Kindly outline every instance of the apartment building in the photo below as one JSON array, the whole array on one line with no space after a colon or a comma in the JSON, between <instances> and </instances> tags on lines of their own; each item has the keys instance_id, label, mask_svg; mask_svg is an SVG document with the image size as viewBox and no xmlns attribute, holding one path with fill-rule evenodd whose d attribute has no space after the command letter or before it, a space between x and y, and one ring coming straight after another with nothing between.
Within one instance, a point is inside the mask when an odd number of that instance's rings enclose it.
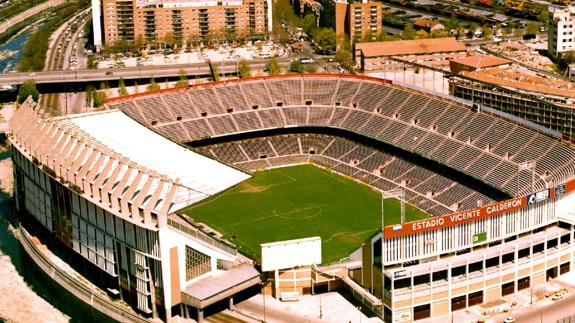
<instances>
[{"instance_id":1,"label":"apartment building","mask_svg":"<svg viewBox=\"0 0 575 323\"><path fill-rule=\"evenodd\" d=\"M141 39L147 42L175 42L189 40L214 40L264 37L272 29L271 0L242 0L220 1L166 0L93 0L92 4L94 15L95 37L94 41L97 46L116 43L123 40L130 41ZM97 25L101 25L101 29L95 30Z\"/></svg>"},{"instance_id":2,"label":"apartment building","mask_svg":"<svg viewBox=\"0 0 575 323\"><path fill-rule=\"evenodd\" d=\"M340 34L347 33L351 39L362 40L368 32L375 38L383 29L383 15L385 11L383 3L365 0L358 2L336 1L336 34Z\"/></svg>"},{"instance_id":3,"label":"apartment building","mask_svg":"<svg viewBox=\"0 0 575 323\"><path fill-rule=\"evenodd\" d=\"M574 27L575 23L575 7L560 8L551 6L549 8L550 15L548 33L548 52L553 57L558 57L564 52L575 50L575 31Z\"/></svg>"}]
</instances>

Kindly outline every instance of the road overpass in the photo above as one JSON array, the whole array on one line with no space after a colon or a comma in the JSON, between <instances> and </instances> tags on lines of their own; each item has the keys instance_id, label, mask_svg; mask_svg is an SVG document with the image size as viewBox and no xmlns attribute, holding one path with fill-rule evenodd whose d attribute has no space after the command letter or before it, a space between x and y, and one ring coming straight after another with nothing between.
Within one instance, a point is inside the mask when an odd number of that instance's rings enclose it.
<instances>
[{"instance_id":1,"label":"road overpass","mask_svg":"<svg viewBox=\"0 0 575 323\"><path fill-rule=\"evenodd\" d=\"M203 76L210 75L210 69L208 63L200 63L198 64L184 64L122 68L55 71L10 73L0 74L0 86L14 86L22 84L24 81L32 79L39 85L57 85L62 83L66 83L70 85L86 83L96 83L106 81L115 81L122 77L126 80L145 80L153 77L157 79L170 78L178 78L180 71L184 71L188 77ZM234 61L230 62L212 63L217 66L219 74L230 74L237 73L238 63ZM268 61L266 60L256 60L248 62L252 69L263 69ZM291 59L285 58L277 60L280 66L286 66Z\"/></svg>"}]
</instances>

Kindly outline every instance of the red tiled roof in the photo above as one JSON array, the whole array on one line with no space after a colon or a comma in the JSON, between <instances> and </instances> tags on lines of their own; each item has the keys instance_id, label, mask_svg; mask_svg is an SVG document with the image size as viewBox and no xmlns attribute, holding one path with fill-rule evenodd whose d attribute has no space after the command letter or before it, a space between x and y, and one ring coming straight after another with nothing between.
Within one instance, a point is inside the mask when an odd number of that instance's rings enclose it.
<instances>
[{"instance_id":1,"label":"red tiled roof","mask_svg":"<svg viewBox=\"0 0 575 323\"><path fill-rule=\"evenodd\" d=\"M378 42L358 43L355 45L357 50L361 50L364 56L368 57L372 56L388 56L397 55L420 54L437 53L444 52L465 51L466 49L465 44L457 41L456 38L436 38L428 39L406 40L390 41Z\"/></svg>"},{"instance_id":2,"label":"red tiled roof","mask_svg":"<svg viewBox=\"0 0 575 323\"><path fill-rule=\"evenodd\" d=\"M453 63L457 63L463 65L469 66L475 68L485 68L498 66L503 65L510 64L513 62L507 59L501 58L495 56L483 55L472 55L474 56L469 56L462 58L452 60Z\"/></svg>"}]
</instances>

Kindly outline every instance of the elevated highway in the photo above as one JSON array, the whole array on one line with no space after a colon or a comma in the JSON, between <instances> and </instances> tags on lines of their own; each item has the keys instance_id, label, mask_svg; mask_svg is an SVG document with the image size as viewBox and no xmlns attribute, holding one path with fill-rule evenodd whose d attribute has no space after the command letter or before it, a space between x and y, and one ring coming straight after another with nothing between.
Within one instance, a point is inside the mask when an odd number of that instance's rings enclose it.
<instances>
[{"instance_id":1,"label":"elevated highway","mask_svg":"<svg viewBox=\"0 0 575 323\"><path fill-rule=\"evenodd\" d=\"M202 76L206 76L210 74L210 69L208 63L199 63L197 64L186 64L124 68L56 71L32 72L10 73L0 74L0 86L16 86L21 84L25 81L31 79L35 80L37 85L57 85L62 83L66 83L71 86L75 84L79 85L83 83L96 83L106 81L115 81L122 77L126 80L134 80L156 78L178 78L180 71L184 71L189 77ZM237 73L238 64L234 61L230 62L216 62L219 74L230 74ZM252 69L263 69L269 60L256 60L249 62ZM291 59L285 58L277 60L281 67L285 67Z\"/></svg>"}]
</instances>

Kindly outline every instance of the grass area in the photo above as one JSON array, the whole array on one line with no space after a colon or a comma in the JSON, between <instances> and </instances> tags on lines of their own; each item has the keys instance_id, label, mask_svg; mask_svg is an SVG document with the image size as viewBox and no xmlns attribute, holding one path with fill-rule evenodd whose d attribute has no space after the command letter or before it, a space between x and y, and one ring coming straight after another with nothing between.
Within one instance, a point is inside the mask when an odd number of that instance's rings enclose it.
<instances>
[{"instance_id":1,"label":"grass area","mask_svg":"<svg viewBox=\"0 0 575 323\"><path fill-rule=\"evenodd\" d=\"M202 222L220 232L228 239L236 243L240 251L259 260L260 249L259 245L263 243L317 236L322 236L322 263L329 263L346 257L381 228L381 202L379 193L366 186L311 165L302 165L257 172L254 177L222 193L183 211L197 222ZM385 201L386 225L400 223L400 205L397 200L389 199ZM406 208L406 220L410 221L426 217L425 213L409 205Z\"/></svg>"}]
</instances>

